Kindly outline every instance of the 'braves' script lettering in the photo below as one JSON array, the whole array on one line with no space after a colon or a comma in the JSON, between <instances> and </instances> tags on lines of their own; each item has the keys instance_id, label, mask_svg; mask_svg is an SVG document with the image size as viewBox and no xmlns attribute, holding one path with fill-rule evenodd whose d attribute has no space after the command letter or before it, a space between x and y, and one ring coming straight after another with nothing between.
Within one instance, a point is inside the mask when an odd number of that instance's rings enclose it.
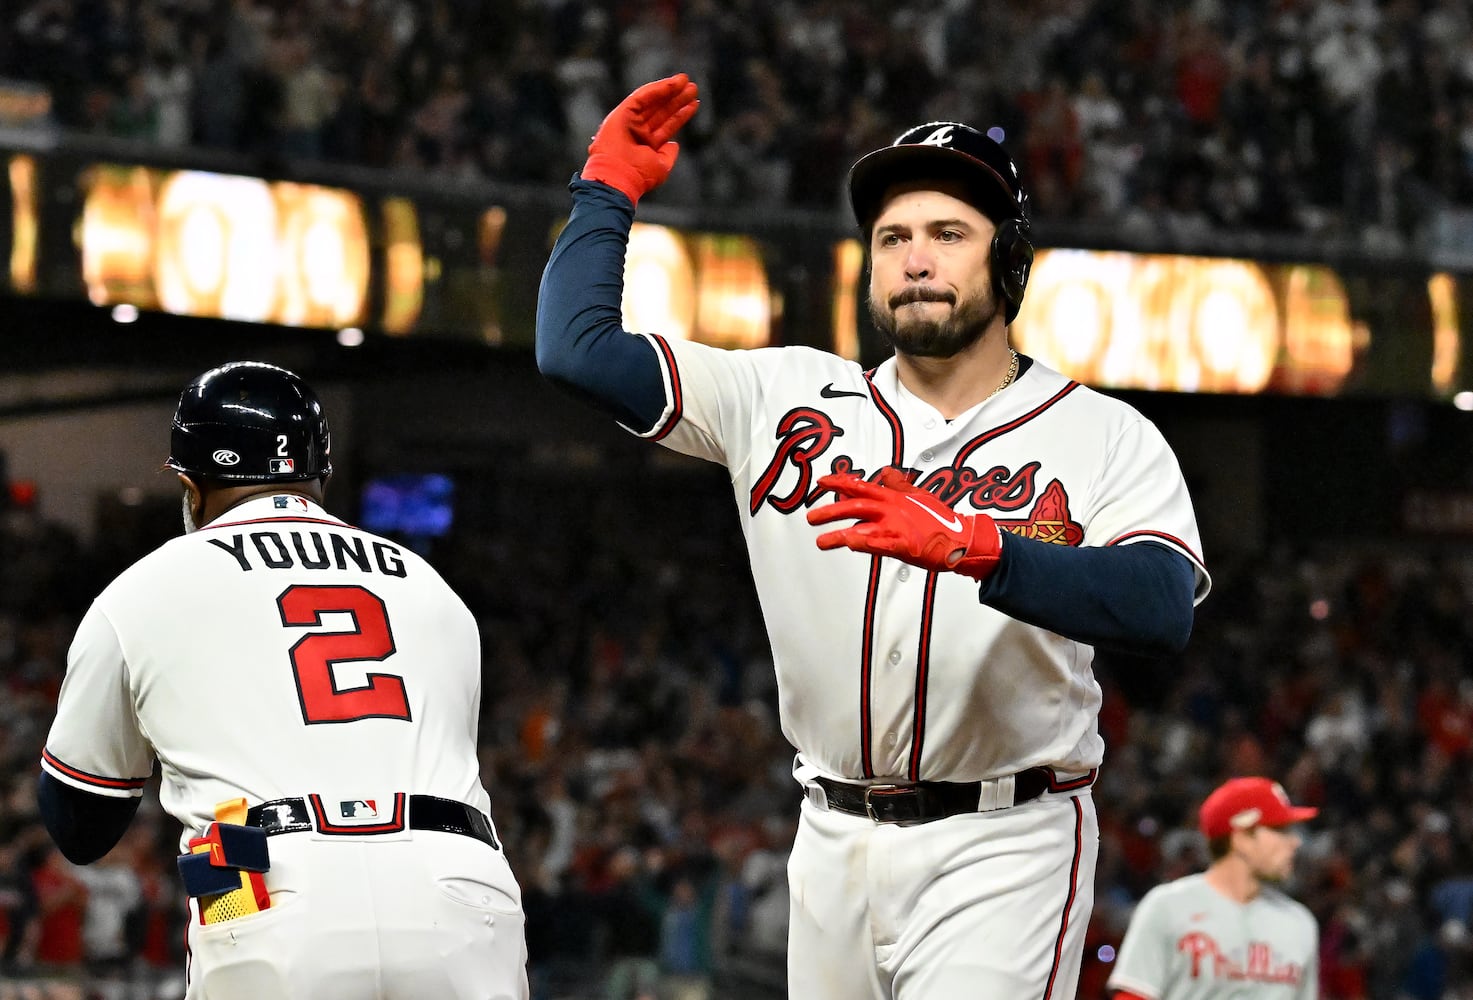
<instances>
[{"instance_id":1,"label":"'braves' script lettering","mask_svg":"<svg viewBox=\"0 0 1473 1000\"><path fill-rule=\"evenodd\" d=\"M825 413L809 408L796 408L785 415L776 428L777 447L769 464L753 485L750 510L754 516L765 502L781 512L790 513L806 502L814 478L813 461L829 448L834 439L844 433ZM772 495L779 481L788 468L797 469L798 479L785 495Z\"/></svg>"},{"instance_id":2,"label":"'braves' script lettering","mask_svg":"<svg viewBox=\"0 0 1473 1000\"><path fill-rule=\"evenodd\" d=\"M920 484L922 488L934 493L953 508L965 496L976 510L1012 511L1022 508L1032 501L1035 494L1035 475L1041 464L1035 461L1026 464L1014 473L1004 466L995 466L980 475L972 469L950 466L935 471Z\"/></svg>"},{"instance_id":3,"label":"'braves' script lettering","mask_svg":"<svg viewBox=\"0 0 1473 1000\"><path fill-rule=\"evenodd\" d=\"M1058 479L1050 480L1040 494L1036 480L1042 463L1031 460L1014 471L1000 464L982 472L953 465L932 471L916 484L963 514L989 512L999 529L1054 544L1080 545L1084 528L1070 516L1068 495ZM844 432L822 411L799 407L788 412L779 423L774 434L777 442L772 458L752 486L749 512L755 517L765 504L785 515L816 504L833 492L817 486L817 480L827 473L853 474L872 479L879 474L856 466L851 455L835 454L823 469L818 462ZM1032 507L1028 511L1011 518L1002 515ZM915 470L904 470L913 478Z\"/></svg>"}]
</instances>

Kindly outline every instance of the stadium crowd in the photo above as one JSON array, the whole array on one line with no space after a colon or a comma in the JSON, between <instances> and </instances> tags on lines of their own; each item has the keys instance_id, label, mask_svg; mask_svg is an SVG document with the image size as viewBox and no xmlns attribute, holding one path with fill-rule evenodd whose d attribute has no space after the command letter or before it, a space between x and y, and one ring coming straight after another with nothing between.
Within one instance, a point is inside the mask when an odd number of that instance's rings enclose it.
<instances>
[{"instance_id":1,"label":"stadium crowd","mask_svg":"<svg viewBox=\"0 0 1473 1000\"><path fill-rule=\"evenodd\" d=\"M888 4L834 0L516 0L15 0L10 31L0 33L0 77L42 84L52 94L52 120L67 129L137 138L171 148L191 144L240 151L266 166L292 157L504 182L563 183L580 164L601 116L635 85L685 70L702 85L704 109L682 137L689 162L656 197L701 204L838 207L844 166L922 119L958 119L1002 128L1027 173L1038 218L1104 223L1186 239L1225 229L1301 232L1401 245L1443 208L1473 206L1473 16L1464 0L1043 0L902 0Z\"/></svg>"},{"instance_id":2,"label":"stadium crowd","mask_svg":"<svg viewBox=\"0 0 1473 1000\"><path fill-rule=\"evenodd\" d=\"M800 795L789 774L791 751L775 725L772 669L735 524L710 524L709 512L730 501L719 478L687 494L691 512L706 511L706 530L615 533L588 530L561 540L517 527L457 535L430 553L479 616L484 640L483 773L501 835L525 890L534 995L541 1000L647 1000L781 997L787 899L784 865ZM1473 995L1473 789L1466 777L1472 749L1473 554L1278 551L1212 560L1215 583L1185 655L1165 663L1099 656L1108 755L1096 793L1102 828L1101 861L1081 998L1097 1000L1134 903L1151 886L1204 864L1194 806L1217 781L1236 772L1281 775L1293 797L1323 810L1310 826L1293 888L1321 923L1323 996L1329 1000L1452 1000ZM35 817L32 787L71 632L88 599L115 570L158 540L135 537L113 552L91 550L30 507L11 505L0 539L0 997L128 1000L179 996L183 908L173 867L177 830L152 793L126 841L100 865L76 869L53 852ZM657 502L636 492L603 497L612 518ZM18 993L20 983L52 983L50 993ZM662 504L679 493L650 484Z\"/></svg>"}]
</instances>

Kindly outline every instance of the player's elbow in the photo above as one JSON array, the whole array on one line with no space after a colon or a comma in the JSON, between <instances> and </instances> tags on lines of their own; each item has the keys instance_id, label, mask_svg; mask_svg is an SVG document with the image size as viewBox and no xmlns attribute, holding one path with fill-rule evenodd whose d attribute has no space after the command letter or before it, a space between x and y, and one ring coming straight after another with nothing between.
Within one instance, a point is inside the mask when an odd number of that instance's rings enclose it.
<instances>
[{"instance_id":1,"label":"player's elbow","mask_svg":"<svg viewBox=\"0 0 1473 1000\"><path fill-rule=\"evenodd\" d=\"M1184 651L1189 643L1194 622L1194 608L1188 601L1184 608L1176 606L1171 613L1163 616L1161 633L1158 637L1157 655L1164 656L1178 654Z\"/></svg>"},{"instance_id":2,"label":"player's elbow","mask_svg":"<svg viewBox=\"0 0 1473 1000\"><path fill-rule=\"evenodd\" d=\"M78 865L91 864L109 853L123 837L141 801L139 797L122 798L89 793L69 786L43 771L37 780L37 804L42 822L52 840L67 860Z\"/></svg>"}]
</instances>

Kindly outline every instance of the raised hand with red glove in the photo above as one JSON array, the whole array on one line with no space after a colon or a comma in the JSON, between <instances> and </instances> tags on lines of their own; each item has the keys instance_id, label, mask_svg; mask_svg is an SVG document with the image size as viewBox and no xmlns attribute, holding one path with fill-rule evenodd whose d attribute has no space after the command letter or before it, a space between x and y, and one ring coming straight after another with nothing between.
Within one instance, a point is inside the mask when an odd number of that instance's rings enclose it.
<instances>
[{"instance_id":1,"label":"raised hand with red glove","mask_svg":"<svg viewBox=\"0 0 1473 1000\"><path fill-rule=\"evenodd\" d=\"M697 86L683 73L643 85L634 91L606 116L589 146L589 156L581 172L582 179L600 181L624 193L634 203L666 180L678 157L679 145L671 140L695 113L699 105Z\"/></svg>"},{"instance_id":2,"label":"raised hand with red glove","mask_svg":"<svg viewBox=\"0 0 1473 1000\"><path fill-rule=\"evenodd\" d=\"M985 514L960 515L931 493L915 487L899 469L884 468L873 483L849 473L827 475L818 480L818 486L835 491L841 499L809 511L806 518L813 526L853 518L858 522L851 526L826 532L817 538L818 548L826 550L845 546L855 551L896 558L927 570L956 572L982 581L995 569L1001 553L1001 534L994 521Z\"/></svg>"}]
</instances>

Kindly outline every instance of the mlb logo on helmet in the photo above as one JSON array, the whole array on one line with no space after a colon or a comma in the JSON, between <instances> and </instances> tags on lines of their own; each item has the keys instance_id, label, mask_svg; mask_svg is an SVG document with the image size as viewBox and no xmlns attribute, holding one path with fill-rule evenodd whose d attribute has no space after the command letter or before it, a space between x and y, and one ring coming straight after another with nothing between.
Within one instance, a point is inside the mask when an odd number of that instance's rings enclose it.
<instances>
[{"instance_id":1,"label":"mlb logo on helmet","mask_svg":"<svg viewBox=\"0 0 1473 1000\"><path fill-rule=\"evenodd\" d=\"M271 474L276 475L293 473L295 469L294 460L289 458L277 458L269 460L269 470Z\"/></svg>"}]
</instances>

